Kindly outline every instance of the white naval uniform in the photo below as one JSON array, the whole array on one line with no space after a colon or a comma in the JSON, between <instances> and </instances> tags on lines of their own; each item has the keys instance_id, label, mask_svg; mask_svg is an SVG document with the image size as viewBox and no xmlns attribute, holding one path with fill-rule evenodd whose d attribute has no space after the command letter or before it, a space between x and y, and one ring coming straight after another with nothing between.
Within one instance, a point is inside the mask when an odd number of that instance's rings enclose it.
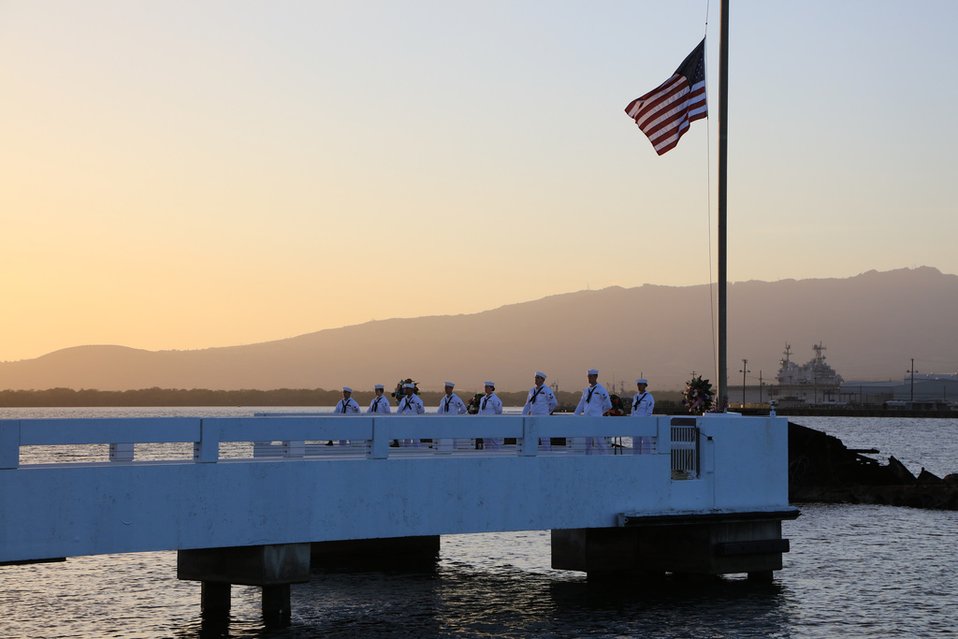
<instances>
[{"instance_id":1,"label":"white naval uniform","mask_svg":"<svg viewBox=\"0 0 958 639\"><path fill-rule=\"evenodd\" d=\"M502 415L502 402L494 392L490 394L483 396L480 401L479 415Z\"/></svg>"},{"instance_id":2,"label":"white naval uniform","mask_svg":"<svg viewBox=\"0 0 958 639\"><path fill-rule=\"evenodd\" d=\"M426 413L422 399L418 395L414 394L409 396L403 396L399 401L397 408L397 414L402 415L417 415Z\"/></svg>"},{"instance_id":3,"label":"white naval uniform","mask_svg":"<svg viewBox=\"0 0 958 639\"><path fill-rule=\"evenodd\" d=\"M655 402L652 394L647 392L637 393L632 400L632 405L631 416L652 416ZM640 453L652 453L652 438L648 437L638 437L635 442L634 445Z\"/></svg>"},{"instance_id":4,"label":"white naval uniform","mask_svg":"<svg viewBox=\"0 0 958 639\"><path fill-rule=\"evenodd\" d=\"M595 386L589 386L584 389L580 400L575 410L574 414L578 415L593 416L602 416L606 411L610 410L612 406L609 394L602 384L597 383Z\"/></svg>"},{"instance_id":5,"label":"white naval uniform","mask_svg":"<svg viewBox=\"0 0 958 639\"><path fill-rule=\"evenodd\" d=\"M533 387L528 393L526 402L522 410L522 415L550 415L558 405L557 400L552 390L548 386L544 385Z\"/></svg>"},{"instance_id":6,"label":"white naval uniform","mask_svg":"<svg viewBox=\"0 0 958 639\"><path fill-rule=\"evenodd\" d=\"M632 400L632 405L631 416L652 416L655 403L653 395L647 392L637 393Z\"/></svg>"},{"instance_id":7,"label":"white naval uniform","mask_svg":"<svg viewBox=\"0 0 958 639\"><path fill-rule=\"evenodd\" d=\"M389 414L391 410L390 404L385 395L377 396L373 398L366 412L368 414Z\"/></svg>"},{"instance_id":8,"label":"white naval uniform","mask_svg":"<svg viewBox=\"0 0 958 639\"><path fill-rule=\"evenodd\" d=\"M451 415L462 415L467 413L467 407L461 398L456 393L452 393L449 395L444 395L440 400L437 410L437 414L446 416Z\"/></svg>"},{"instance_id":9,"label":"white naval uniform","mask_svg":"<svg viewBox=\"0 0 958 639\"><path fill-rule=\"evenodd\" d=\"M479 415L502 415L502 402L494 392L483 396L480 401ZM487 438L483 438L483 447L487 449L496 449L501 447L503 443L503 439Z\"/></svg>"},{"instance_id":10,"label":"white naval uniform","mask_svg":"<svg viewBox=\"0 0 958 639\"><path fill-rule=\"evenodd\" d=\"M351 397L348 399L340 399L333 412L340 415L356 415L360 414L360 407L356 401ZM339 440L339 445L344 446L349 445L349 440L341 439Z\"/></svg>"},{"instance_id":11,"label":"white naval uniform","mask_svg":"<svg viewBox=\"0 0 958 639\"><path fill-rule=\"evenodd\" d=\"M335 414L354 415L360 413L360 408L357 402L350 397L349 399L341 399L337 404L334 410Z\"/></svg>"},{"instance_id":12,"label":"white naval uniform","mask_svg":"<svg viewBox=\"0 0 958 639\"><path fill-rule=\"evenodd\" d=\"M420 415L425 413L424 403L416 393L409 396L403 396L399 401L397 408L397 415ZM419 447L421 442L417 439L405 439L401 441L401 445L405 447Z\"/></svg>"},{"instance_id":13,"label":"white naval uniform","mask_svg":"<svg viewBox=\"0 0 958 639\"><path fill-rule=\"evenodd\" d=\"M557 400L551 388L544 384L541 386L533 386L528 393L527 398L522 410L522 415L549 415L554 411L558 404ZM539 439L539 444L543 450L551 450L551 441L549 437Z\"/></svg>"},{"instance_id":14,"label":"white naval uniform","mask_svg":"<svg viewBox=\"0 0 958 639\"><path fill-rule=\"evenodd\" d=\"M582 395L574 413L575 415L594 416L602 416L604 413L612 408L611 400L608 392L602 384L597 383L593 386L588 386L583 390ZM603 451L608 449L608 443L605 437L589 437L586 442L586 450L595 448Z\"/></svg>"}]
</instances>

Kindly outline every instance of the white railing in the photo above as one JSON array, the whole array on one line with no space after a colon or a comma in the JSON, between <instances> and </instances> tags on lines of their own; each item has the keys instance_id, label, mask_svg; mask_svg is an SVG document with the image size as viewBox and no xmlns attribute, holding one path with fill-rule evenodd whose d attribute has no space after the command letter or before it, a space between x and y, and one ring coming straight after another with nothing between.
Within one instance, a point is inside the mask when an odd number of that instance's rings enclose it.
<instances>
[{"instance_id":1,"label":"white railing","mask_svg":"<svg viewBox=\"0 0 958 639\"><path fill-rule=\"evenodd\" d=\"M472 416L450 417L432 415L375 417L330 415L324 416L271 416L227 418L122 418L0 420L0 469L20 468L21 446L58 446L109 445L109 461L127 463L136 461L136 447L143 444L192 444L194 463L214 463L227 460L220 448L241 442L253 443L245 457L297 459L344 456L384 459L397 455L509 454L523 456L546 454L637 454L654 450L663 453L668 450L669 426L668 417L620 418L556 416ZM515 444L477 450L475 440L496 441L515 440ZM650 449L628 446L637 439L654 442ZM566 446L551 446L546 443L553 438L566 439ZM613 440L626 443L617 449L608 443ZM415 442L413 446L396 446L396 442ZM164 461L154 456L150 461Z\"/></svg>"}]
</instances>

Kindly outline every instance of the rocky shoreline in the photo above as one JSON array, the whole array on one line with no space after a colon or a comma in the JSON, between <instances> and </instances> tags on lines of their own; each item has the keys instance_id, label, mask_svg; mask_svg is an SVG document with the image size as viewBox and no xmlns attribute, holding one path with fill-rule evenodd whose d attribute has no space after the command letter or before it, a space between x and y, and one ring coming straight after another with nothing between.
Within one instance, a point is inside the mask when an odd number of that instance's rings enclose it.
<instances>
[{"instance_id":1,"label":"rocky shoreline","mask_svg":"<svg viewBox=\"0 0 958 639\"><path fill-rule=\"evenodd\" d=\"M859 451L847 448L838 438L789 421L789 498L791 502L874 504L945 510L958 510L958 473L953 473L941 478L923 469L917 477L892 455L885 465Z\"/></svg>"}]
</instances>

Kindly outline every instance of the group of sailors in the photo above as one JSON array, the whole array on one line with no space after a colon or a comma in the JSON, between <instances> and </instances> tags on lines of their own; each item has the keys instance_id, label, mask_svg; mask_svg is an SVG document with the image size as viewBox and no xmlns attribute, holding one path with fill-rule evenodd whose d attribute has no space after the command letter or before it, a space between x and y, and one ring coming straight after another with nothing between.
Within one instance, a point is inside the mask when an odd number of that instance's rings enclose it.
<instances>
[{"instance_id":1,"label":"group of sailors","mask_svg":"<svg viewBox=\"0 0 958 639\"><path fill-rule=\"evenodd\" d=\"M623 407L615 405L614 398L598 380L599 371L593 368L587 371L588 384L584 389L574 412L575 415L597 416L626 414ZM534 377L535 385L529 390L522 411L522 415L551 415L559 404L552 389L545 384L548 375L541 371L536 371ZM414 383L407 382L402 385L402 395L398 400L396 415L424 415L426 410ZM455 382L447 380L444 384L444 394L435 412L441 415L463 415L471 412L464 401L454 392ZM637 378L636 382L637 390L631 401L630 416L651 416L654 409L654 397L647 390L648 382L647 378ZM484 383L484 395L476 397L475 415L502 415L503 404L495 392L495 383L487 379ZM375 384L375 395L366 410L366 414L392 414L392 407L384 392L384 384ZM362 413L359 405L352 397L352 388L345 385L342 389L343 396L334 409L334 413L348 415Z\"/></svg>"}]
</instances>

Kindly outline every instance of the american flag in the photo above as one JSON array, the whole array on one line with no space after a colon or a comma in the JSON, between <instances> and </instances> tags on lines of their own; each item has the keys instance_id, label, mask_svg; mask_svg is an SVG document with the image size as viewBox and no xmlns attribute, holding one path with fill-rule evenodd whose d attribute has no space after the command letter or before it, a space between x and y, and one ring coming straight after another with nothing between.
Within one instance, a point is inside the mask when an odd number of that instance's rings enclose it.
<instances>
[{"instance_id":1,"label":"american flag","mask_svg":"<svg viewBox=\"0 0 958 639\"><path fill-rule=\"evenodd\" d=\"M676 146L679 140L688 129L692 121L706 117L707 113L705 80L704 39L682 63L671 77L658 87L629 103L625 110L650 140L657 154L662 155Z\"/></svg>"}]
</instances>

